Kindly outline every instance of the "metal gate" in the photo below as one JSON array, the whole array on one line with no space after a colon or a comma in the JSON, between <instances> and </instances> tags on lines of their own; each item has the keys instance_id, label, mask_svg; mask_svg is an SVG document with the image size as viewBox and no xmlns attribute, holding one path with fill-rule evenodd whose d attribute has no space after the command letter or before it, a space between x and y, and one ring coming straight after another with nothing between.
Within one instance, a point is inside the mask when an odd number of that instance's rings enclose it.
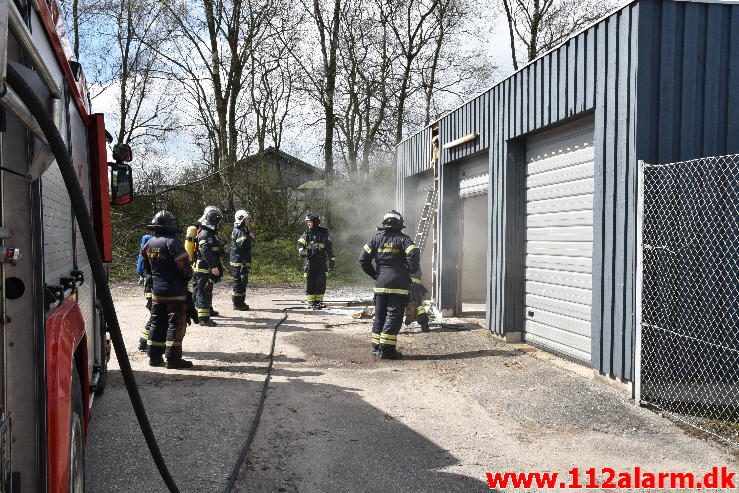
<instances>
[{"instance_id":1,"label":"metal gate","mask_svg":"<svg viewBox=\"0 0 739 493\"><path fill-rule=\"evenodd\" d=\"M739 447L739 155L697 159L678 163L654 165L640 163L639 184L640 207L638 228L635 393L636 402L663 410L669 415Z\"/></svg>"}]
</instances>

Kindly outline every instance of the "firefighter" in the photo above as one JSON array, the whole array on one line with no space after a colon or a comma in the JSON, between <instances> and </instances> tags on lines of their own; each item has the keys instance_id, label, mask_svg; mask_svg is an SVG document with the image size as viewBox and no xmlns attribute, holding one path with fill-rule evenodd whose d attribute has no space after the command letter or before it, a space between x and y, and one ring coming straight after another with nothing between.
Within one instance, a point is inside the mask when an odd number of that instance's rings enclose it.
<instances>
[{"instance_id":1,"label":"firefighter","mask_svg":"<svg viewBox=\"0 0 739 493\"><path fill-rule=\"evenodd\" d=\"M405 325L409 325L414 321L418 322L422 332L429 332L429 312L423 304L423 299L428 291L423 284L421 278L421 271L420 266L415 273L410 274L411 282L410 297L410 301L406 309Z\"/></svg>"},{"instance_id":2,"label":"firefighter","mask_svg":"<svg viewBox=\"0 0 739 493\"><path fill-rule=\"evenodd\" d=\"M320 225L320 216L311 212L306 215L307 230L298 240L298 254L305 259L304 268L304 276L306 280L306 301L313 310L320 310L326 307L323 301L326 288L326 273L335 269L335 260L331 238L328 230Z\"/></svg>"},{"instance_id":3,"label":"firefighter","mask_svg":"<svg viewBox=\"0 0 739 493\"><path fill-rule=\"evenodd\" d=\"M195 287L195 303L200 326L215 327L216 323L210 318L218 314L212 307L212 297L214 284L219 281L223 274L223 266L221 261L222 251L222 246L216 235L217 228L224 217L219 209L213 206L208 206L199 220L200 227L197 233L196 242L194 273Z\"/></svg>"},{"instance_id":4,"label":"firefighter","mask_svg":"<svg viewBox=\"0 0 739 493\"><path fill-rule=\"evenodd\" d=\"M140 277L140 284L143 284L147 311L151 314L152 295L151 286L151 276L146 274L144 270L144 258L141 251L148 241L152 236L149 234L144 234L141 239L139 252L137 260L137 272ZM147 348L150 332L151 316L149 316L140 336L138 349L142 352L147 352Z\"/></svg>"},{"instance_id":5,"label":"firefighter","mask_svg":"<svg viewBox=\"0 0 739 493\"><path fill-rule=\"evenodd\" d=\"M394 209L385 214L377 233L364 246L359 261L363 271L375 280L375 315L372 331L372 350L383 359L402 359L402 353L397 350L397 336L403 323L403 315L408 302L411 289L411 280L410 275L419 269L419 250L410 238L401 231L404 227L402 215Z\"/></svg>"},{"instance_id":6,"label":"firefighter","mask_svg":"<svg viewBox=\"0 0 739 493\"><path fill-rule=\"evenodd\" d=\"M230 263L234 280L232 295L233 309L241 311L249 311L249 305L245 303L245 299L246 289L248 285L248 277L251 265L251 250L256 237L250 229L250 217L249 213L243 210L239 210L235 214L234 226L231 238Z\"/></svg>"},{"instance_id":7,"label":"firefighter","mask_svg":"<svg viewBox=\"0 0 739 493\"><path fill-rule=\"evenodd\" d=\"M154 237L149 240L142 249L144 269L152 278L151 328L148 345L149 365L154 366L164 366L164 355L167 359L166 368L192 368L192 362L182 359L182 342L185 335L187 319L187 285L193 274L187 253L181 241L176 236L178 229L176 218L169 211L160 211L154 217L148 228L154 233Z\"/></svg>"}]
</instances>

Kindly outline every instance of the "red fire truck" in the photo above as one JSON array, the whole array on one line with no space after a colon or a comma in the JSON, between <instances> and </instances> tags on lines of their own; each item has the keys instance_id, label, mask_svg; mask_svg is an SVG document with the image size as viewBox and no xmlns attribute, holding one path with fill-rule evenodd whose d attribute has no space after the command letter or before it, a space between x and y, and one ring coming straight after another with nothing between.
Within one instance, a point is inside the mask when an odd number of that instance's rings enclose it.
<instances>
[{"instance_id":1,"label":"red fire truck","mask_svg":"<svg viewBox=\"0 0 739 493\"><path fill-rule=\"evenodd\" d=\"M19 86L30 87L51 115L72 161L92 220L98 246L104 262L111 262L110 187L115 204L131 201L131 167L121 163L109 167L103 115L92 113L82 67L69 56L59 8L54 0L0 0L0 242L2 289L0 300L0 327L2 342L0 353L0 492L84 491L84 449L92 399L104 390L109 349L102 307L91 275L91 261L83 242L70 195L38 120L20 95Z\"/></svg>"}]
</instances>

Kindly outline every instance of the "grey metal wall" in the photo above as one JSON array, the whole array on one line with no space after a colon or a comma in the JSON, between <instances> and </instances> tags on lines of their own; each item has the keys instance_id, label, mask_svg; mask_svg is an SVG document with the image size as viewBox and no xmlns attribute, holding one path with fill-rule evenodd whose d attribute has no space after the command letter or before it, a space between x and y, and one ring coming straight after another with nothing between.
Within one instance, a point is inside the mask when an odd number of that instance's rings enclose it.
<instances>
[{"instance_id":1,"label":"grey metal wall","mask_svg":"<svg viewBox=\"0 0 739 493\"><path fill-rule=\"evenodd\" d=\"M739 5L687 2L657 1L643 1L639 31L642 39L651 40L640 44L639 93L638 97L639 141L637 145L639 158L652 163L664 163L739 152Z\"/></svg>"},{"instance_id":2,"label":"grey metal wall","mask_svg":"<svg viewBox=\"0 0 739 493\"><path fill-rule=\"evenodd\" d=\"M595 120L595 168L592 342L593 367L609 375L631 380L633 370L635 214L637 159L655 162L677 161L705 155L739 152L739 6L658 0L643 0L632 2L440 120L440 145L475 131L481 135L477 141L442 152L442 188L452 188L456 178L452 162L488 149L490 161L489 219L490 223L488 309L488 327L499 335L523 330L525 226L524 184L525 174L525 140L528 135L593 113ZM423 163L413 163L411 157L428 128L399 147L399 189L402 197L402 181ZM447 279L441 285L442 309L454 295L457 280ZM455 207L444 193L441 212L442 230L454 220L454 211L444 211L444 206ZM442 248L452 253L453 245L442 243ZM442 277L450 269L442 264Z\"/></svg>"},{"instance_id":3,"label":"grey metal wall","mask_svg":"<svg viewBox=\"0 0 739 493\"><path fill-rule=\"evenodd\" d=\"M490 92L485 92L443 117L439 122L440 136L440 142L442 149L440 161L441 165L469 157L483 151L489 147L490 127L490 120L492 115L490 109ZM450 149L443 149L444 144L476 132L480 136L475 140L468 143L456 146Z\"/></svg>"},{"instance_id":4,"label":"grey metal wall","mask_svg":"<svg viewBox=\"0 0 739 493\"><path fill-rule=\"evenodd\" d=\"M413 135L401 143L396 149L396 206L401 212L404 204L405 184L405 179L410 176L420 173L431 168L431 129L428 127Z\"/></svg>"}]
</instances>

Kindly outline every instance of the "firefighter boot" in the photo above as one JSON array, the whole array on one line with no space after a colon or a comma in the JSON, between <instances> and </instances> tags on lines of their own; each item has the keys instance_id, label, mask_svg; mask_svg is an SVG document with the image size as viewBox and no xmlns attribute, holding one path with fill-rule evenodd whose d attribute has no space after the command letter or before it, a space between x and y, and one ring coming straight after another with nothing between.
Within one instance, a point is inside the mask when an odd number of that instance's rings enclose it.
<instances>
[{"instance_id":1,"label":"firefighter boot","mask_svg":"<svg viewBox=\"0 0 739 493\"><path fill-rule=\"evenodd\" d=\"M193 367L193 362L180 358L168 358L166 364L166 369L189 369Z\"/></svg>"},{"instance_id":2,"label":"firefighter boot","mask_svg":"<svg viewBox=\"0 0 739 493\"><path fill-rule=\"evenodd\" d=\"M165 366L165 363L163 358L161 355L159 356L150 357L149 362L149 366L156 367L160 367Z\"/></svg>"},{"instance_id":3,"label":"firefighter boot","mask_svg":"<svg viewBox=\"0 0 739 493\"><path fill-rule=\"evenodd\" d=\"M242 296L232 296L233 309L237 311L248 311L250 306L245 303L245 298Z\"/></svg>"},{"instance_id":4,"label":"firefighter boot","mask_svg":"<svg viewBox=\"0 0 739 493\"><path fill-rule=\"evenodd\" d=\"M219 314L218 310L217 312L213 307L210 307L210 310L211 316L218 316Z\"/></svg>"},{"instance_id":5,"label":"firefighter boot","mask_svg":"<svg viewBox=\"0 0 739 493\"><path fill-rule=\"evenodd\" d=\"M214 321L209 317L200 317L199 319L199 323L201 326L210 327L216 327L217 325L215 321Z\"/></svg>"},{"instance_id":6,"label":"firefighter boot","mask_svg":"<svg viewBox=\"0 0 739 493\"><path fill-rule=\"evenodd\" d=\"M380 348L379 355L380 359L398 360L402 358L402 353L398 351L394 346L385 346Z\"/></svg>"},{"instance_id":7,"label":"firefighter boot","mask_svg":"<svg viewBox=\"0 0 739 493\"><path fill-rule=\"evenodd\" d=\"M424 312L423 314L419 314L417 318L417 322L419 323L422 332L428 332L430 331L429 322L429 318L425 311Z\"/></svg>"}]
</instances>

